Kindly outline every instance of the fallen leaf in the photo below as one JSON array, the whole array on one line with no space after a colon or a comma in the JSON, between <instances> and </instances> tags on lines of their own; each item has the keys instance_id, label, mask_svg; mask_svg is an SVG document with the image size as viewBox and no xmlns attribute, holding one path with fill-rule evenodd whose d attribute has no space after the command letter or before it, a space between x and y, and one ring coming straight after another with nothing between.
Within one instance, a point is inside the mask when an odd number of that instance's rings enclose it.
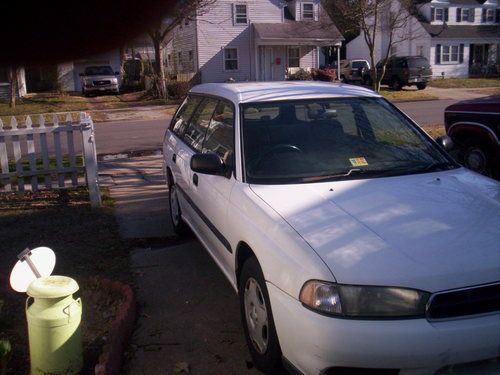
<instances>
[{"instance_id":1,"label":"fallen leaf","mask_svg":"<svg viewBox=\"0 0 500 375\"><path fill-rule=\"evenodd\" d=\"M189 373L190 371L189 364L186 362L179 362L175 364L173 371L175 373Z\"/></svg>"}]
</instances>

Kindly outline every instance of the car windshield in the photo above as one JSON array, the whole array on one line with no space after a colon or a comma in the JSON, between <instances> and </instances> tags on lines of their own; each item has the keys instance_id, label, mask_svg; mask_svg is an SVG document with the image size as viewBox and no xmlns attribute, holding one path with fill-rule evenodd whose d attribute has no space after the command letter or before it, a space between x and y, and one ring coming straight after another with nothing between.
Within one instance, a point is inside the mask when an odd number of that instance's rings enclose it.
<instances>
[{"instance_id":1,"label":"car windshield","mask_svg":"<svg viewBox=\"0 0 500 375\"><path fill-rule=\"evenodd\" d=\"M355 69L363 68L367 68L367 62L365 61L353 61L352 64L352 68Z\"/></svg>"},{"instance_id":2,"label":"car windshield","mask_svg":"<svg viewBox=\"0 0 500 375\"><path fill-rule=\"evenodd\" d=\"M114 73L110 66L95 66L93 67L89 67L85 68L85 75L89 76L98 75L114 75Z\"/></svg>"},{"instance_id":3,"label":"car windshield","mask_svg":"<svg viewBox=\"0 0 500 375\"><path fill-rule=\"evenodd\" d=\"M276 102L252 103L242 104L242 122L245 172L248 183L261 184L301 183L325 180L337 180L357 178L368 178L427 172L455 168L455 164L417 128L386 101L380 98L358 98L317 99Z\"/></svg>"}]
</instances>

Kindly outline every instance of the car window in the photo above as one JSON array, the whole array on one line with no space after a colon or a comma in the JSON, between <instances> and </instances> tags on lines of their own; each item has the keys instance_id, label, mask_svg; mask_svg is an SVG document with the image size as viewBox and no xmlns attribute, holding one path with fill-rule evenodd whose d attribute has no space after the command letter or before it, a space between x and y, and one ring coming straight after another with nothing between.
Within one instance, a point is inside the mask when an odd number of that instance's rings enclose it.
<instances>
[{"instance_id":1,"label":"car window","mask_svg":"<svg viewBox=\"0 0 500 375\"><path fill-rule=\"evenodd\" d=\"M226 165L234 165L234 134L234 108L232 104L226 101L220 101L216 107L209 125L203 145L202 152L215 152L223 159Z\"/></svg>"},{"instance_id":2,"label":"car window","mask_svg":"<svg viewBox=\"0 0 500 375\"><path fill-rule=\"evenodd\" d=\"M171 130L172 128L173 132L180 136L182 136L194 111L203 98L199 96L188 96L184 101L178 111L172 123Z\"/></svg>"},{"instance_id":3,"label":"car window","mask_svg":"<svg viewBox=\"0 0 500 375\"><path fill-rule=\"evenodd\" d=\"M198 151L201 151L204 138L211 119L218 102L218 99L209 98L205 98L198 106L195 112L191 118L184 134L184 138L187 144L191 146Z\"/></svg>"},{"instance_id":4,"label":"car window","mask_svg":"<svg viewBox=\"0 0 500 375\"><path fill-rule=\"evenodd\" d=\"M452 162L407 119L381 98L337 98L335 99L319 99L297 100L267 103L250 103L242 105L243 112L242 135L246 178L249 183L264 184L295 183L304 183L329 178L339 179L360 178L354 176L378 177L422 173L435 167L448 168ZM264 113L267 106L279 109L279 114L274 120L258 121L254 119L247 119L245 110L248 106Z\"/></svg>"},{"instance_id":5,"label":"car window","mask_svg":"<svg viewBox=\"0 0 500 375\"><path fill-rule=\"evenodd\" d=\"M354 61L352 64L352 68L355 69L363 68L367 68L367 62L363 61Z\"/></svg>"},{"instance_id":6,"label":"car window","mask_svg":"<svg viewBox=\"0 0 500 375\"><path fill-rule=\"evenodd\" d=\"M429 63L427 59L425 58L413 58L408 61L409 65L411 68L422 67L428 67L429 65Z\"/></svg>"},{"instance_id":7,"label":"car window","mask_svg":"<svg viewBox=\"0 0 500 375\"><path fill-rule=\"evenodd\" d=\"M85 75L87 76L100 75L114 75L114 73L110 66L95 66L93 67L89 67L85 68Z\"/></svg>"}]
</instances>

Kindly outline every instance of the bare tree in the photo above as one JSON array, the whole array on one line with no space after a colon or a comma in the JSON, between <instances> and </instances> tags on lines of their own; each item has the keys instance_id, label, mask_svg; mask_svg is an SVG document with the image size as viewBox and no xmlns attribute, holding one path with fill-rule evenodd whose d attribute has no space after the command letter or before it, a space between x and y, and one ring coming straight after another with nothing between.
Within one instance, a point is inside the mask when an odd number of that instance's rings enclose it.
<instances>
[{"instance_id":1,"label":"bare tree","mask_svg":"<svg viewBox=\"0 0 500 375\"><path fill-rule=\"evenodd\" d=\"M8 69L8 79L10 86L9 105L11 108L15 108L18 88L18 79L19 69L21 69L17 66L10 66Z\"/></svg>"},{"instance_id":2,"label":"bare tree","mask_svg":"<svg viewBox=\"0 0 500 375\"><path fill-rule=\"evenodd\" d=\"M178 1L170 17L155 24L147 31L153 43L155 61L153 65L155 84L158 88L159 94L162 98L167 98L167 93L165 72L163 58L163 51L167 41L171 38L171 34L174 29L183 22L194 20L195 17L208 10L209 6L215 3L215 0L184 0Z\"/></svg>"},{"instance_id":3,"label":"bare tree","mask_svg":"<svg viewBox=\"0 0 500 375\"><path fill-rule=\"evenodd\" d=\"M413 0L325 0L325 5L334 20L338 21L338 26L343 33L360 33L363 37L369 51L370 61L372 68L370 74L374 91L378 92L386 70L386 65L393 47L398 44L418 37L418 32L412 25L416 20L417 9ZM377 44L382 36L385 38L386 42L380 52L380 64L377 68L376 54Z\"/></svg>"}]
</instances>

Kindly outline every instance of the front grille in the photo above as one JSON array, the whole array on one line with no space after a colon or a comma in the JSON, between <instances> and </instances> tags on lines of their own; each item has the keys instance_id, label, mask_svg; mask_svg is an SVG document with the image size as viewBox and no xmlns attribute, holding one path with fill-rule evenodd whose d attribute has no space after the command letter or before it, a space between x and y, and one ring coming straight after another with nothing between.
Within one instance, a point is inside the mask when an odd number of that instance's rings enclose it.
<instances>
[{"instance_id":1,"label":"front grille","mask_svg":"<svg viewBox=\"0 0 500 375\"><path fill-rule=\"evenodd\" d=\"M94 85L96 86L100 86L107 85L111 84L111 81L109 80L100 80L98 81L93 81Z\"/></svg>"},{"instance_id":2,"label":"front grille","mask_svg":"<svg viewBox=\"0 0 500 375\"><path fill-rule=\"evenodd\" d=\"M500 283L491 284L452 291L438 293L432 296L429 302L427 313L427 318L432 320L449 318L500 311Z\"/></svg>"}]
</instances>

